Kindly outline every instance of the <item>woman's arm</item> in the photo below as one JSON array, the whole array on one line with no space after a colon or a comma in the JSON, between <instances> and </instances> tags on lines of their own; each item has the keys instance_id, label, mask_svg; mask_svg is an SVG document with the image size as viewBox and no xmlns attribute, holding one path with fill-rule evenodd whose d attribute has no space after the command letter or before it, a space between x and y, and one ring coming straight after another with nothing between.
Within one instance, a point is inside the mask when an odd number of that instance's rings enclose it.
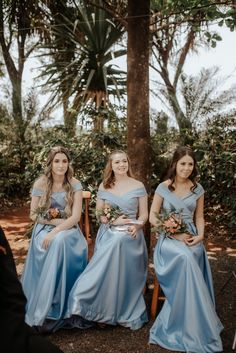
<instances>
[{"instance_id":1,"label":"woman's arm","mask_svg":"<svg viewBox=\"0 0 236 353\"><path fill-rule=\"evenodd\" d=\"M142 228L146 222L148 218L148 202L147 195L140 197L139 198L139 205L138 216L138 220L142 221L142 224L133 224L128 227L128 230L132 237L135 238L138 230ZM132 223L132 220L131 221Z\"/></svg>"},{"instance_id":2,"label":"woman's arm","mask_svg":"<svg viewBox=\"0 0 236 353\"><path fill-rule=\"evenodd\" d=\"M139 205L138 220L144 221L143 222L143 224L145 224L148 218L148 199L147 195L140 197L139 200Z\"/></svg>"},{"instance_id":3,"label":"woman's arm","mask_svg":"<svg viewBox=\"0 0 236 353\"><path fill-rule=\"evenodd\" d=\"M203 195L197 200L197 204L195 212L195 221L197 232L198 235L196 236L191 237L187 239L186 240L186 244L190 246L195 245L204 239L204 229L205 225L204 216L204 195Z\"/></svg>"},{"instance_id":4,"label":"woman's arm","mask_svg":"<svg viewBox=\"0 0 236 353\"><path fill-rule=\"evenodd\" d=\"M97 198L96 203L96 212L102 211L105 205L105 204L104 200ZM105 224L109 222L108 221L107 217L103 216L100 216L100 219L101 223Z\"/></svg>"},{"instance_id":5,"label":"woman's arm","mask_svg":"<svg viewBox=\"0 0 236 353\"><path fill-rule=\"evenodd\" d=\"M157 226L157 223L156 214L159 214L163 201L163 199L159 194L155 193L154 196L151 207L150 212L149 219L150 223L154 226Z\"/></svg>"},{"instance_id":6,"label":"woman's arm","mask_svg":"<svg viewBox=\"0 0 236 353\"><path fill-rule=\"evenodd\" d=\"M38 206L40 198L40 196L33 196L31 197L30 212L30 219L35 222L35 220L36 222L38 217L37 214L35 212Z\"/></svg>"}]
</instances>

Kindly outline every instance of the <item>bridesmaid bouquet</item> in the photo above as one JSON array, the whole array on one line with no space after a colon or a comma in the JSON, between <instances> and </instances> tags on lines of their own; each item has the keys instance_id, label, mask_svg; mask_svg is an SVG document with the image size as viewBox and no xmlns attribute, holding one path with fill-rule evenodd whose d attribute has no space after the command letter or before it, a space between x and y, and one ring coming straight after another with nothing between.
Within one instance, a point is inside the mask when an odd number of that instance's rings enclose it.
<instances>
[{"instance_id":1,"label":"bridesmaid bouquet","mask_svg":"<svg viewBox=\"0 0 236 353\"><path fill-rule=\"evenodd\" d=\"M97 210L96 212L96 216L99 223L100 223L100 217L104 217L107 219L107 223L105 224L111 225L119 216L124 215L124 212L117 206L112 206L109 204L105 204L104 208L101 210Z\"/></svg>"},{"instance_id":2,"label":"bridesmaid bouquet","mask_svg":"<svg viewBox=\"0 0 236 353\"><path fill-rule=\"evenodd\" d=\"M65 217L66 219L66 215L65 211L58 208L51 208L47 209L44 207L39 207L33 212L37 215L37 219L38 218L44 219L49 221L53 219L60 218L64 219Z\"/></svg>"},{"instance_id":3,"label":"bridesmaid bouquet","mask_svg":"<svg viewBox=\"0 0 236 353\"><path fill-rule=\"evenodd\" d=\"M169 212L165 211L165 210L161 213L160 214L156 214L157 222L157 226L152 230L158 233L164 233L165 237L173 238L176 234L184 233L188 233L189 232L186 225L183 220L182 217L182 211L177 211L174 209Z\"/></svg>"}]
</instances>

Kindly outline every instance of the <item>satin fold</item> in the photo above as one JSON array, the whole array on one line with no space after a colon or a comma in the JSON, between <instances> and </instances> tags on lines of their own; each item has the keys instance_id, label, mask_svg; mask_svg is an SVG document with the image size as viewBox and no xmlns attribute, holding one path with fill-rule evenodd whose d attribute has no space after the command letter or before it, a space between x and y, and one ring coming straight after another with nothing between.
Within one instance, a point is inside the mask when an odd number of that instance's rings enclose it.
<instances>
[{"instance_id":1,"label":"satin fold","mask_svg":"<svg viewBox=\"0 0 236 353\"><path fill-rule=\"evenodd\" d=\"M58 233L53 239L47 250L43 249L42 244L44 239L53 227L49 225L35 224L29 249L23 273L21 280L24 292L27 298L26 314L25 321L31 326L39 326L43 325L46 319L59 320L63 318L67 310L68 298L71 289L76 281L87 265L88 254L87 243L78 226ZM65 192L52 193L52 200L51 207L59 207L64 210L65 204ZM40 195L40 190L33 190L33 193ZM81 189L77 186L75 190Z\"/></svg>"},{"instance_id":2,"label":"satin fold","mask_svg":"<svg viewBox=\"0 0 236 353\"><path fill-rule=\"evenodd\" d=\"M143 296L143 290L146 282L147 270L147 251L144 236L142 230L138 231L136 239L132 238L125 228L117 230L116 227L109 227L106 225L101 225L97 235L94 254L85 270L76 282L70 294L69 301L68 312L67 316L78 315L90 321L100 322L112 325L121 325L137 331L147 320L146 306ZM135 218L138 210L138 197L146 195L145 189L141 188L125 194L121 198L107 191L99 192L98 197L113 205L118 205L130 217Z\"/></svg>"},{"instance_id":3,"label":"satin fold","mask_svg":"<svg viewBox=\"0 0 236 353\"><path fill-rule=\"evenodd\" d=\"M208 353L221 352L223 349L220 334L223 327L216 313L215 308L214 293L210 266L204 246L202 242L190 247L180 241L168 238L161 234L154 250L154 261L155 271L166 298L164 304L153 325L150 331L149 343L158 344L166 349L191 353ZM163 206L166 210L170 210L174 206L176 210L183 211L185 220L191 232L196 235L196 229L192 221L197 199L205 192L199 183L194 193L190 193L183 198L179 198L162 183L158 187L156 191L164 199Z\"/></svg>"}]
</instances>

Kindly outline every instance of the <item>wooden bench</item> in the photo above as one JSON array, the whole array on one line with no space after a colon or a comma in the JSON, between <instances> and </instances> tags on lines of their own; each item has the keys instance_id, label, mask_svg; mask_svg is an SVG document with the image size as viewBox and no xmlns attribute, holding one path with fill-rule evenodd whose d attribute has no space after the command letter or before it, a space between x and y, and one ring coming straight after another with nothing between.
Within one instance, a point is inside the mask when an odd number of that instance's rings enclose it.
<instances>
[{"instance_id":1,"label":"wooden bench","mask_svg":"<svg viewBox=\"0 0 236 353\"><path fill-rule=\"evenodd\" d=\"M83 205L81 217L79 223L80 228L83 234L84 234L87 241L89 244L91 241L90 227L89 214L89 204L91 197L91 192L89 191L83 191L82 193L83 201Z\"/></svg>"},{"instance_id":2,"label":"wooden bench","mask_svg":"<svg viewBox=\"0 0 236 353\"><path fill-rule=\"evenodd\" d=\"M157 312L159 301L163 301L165 300L165 296L161 295L161 288L157 278L155 274L154 284L154 288L153 291L151 307L151 318L155 320Z\"/></svg>"}]
</instances>

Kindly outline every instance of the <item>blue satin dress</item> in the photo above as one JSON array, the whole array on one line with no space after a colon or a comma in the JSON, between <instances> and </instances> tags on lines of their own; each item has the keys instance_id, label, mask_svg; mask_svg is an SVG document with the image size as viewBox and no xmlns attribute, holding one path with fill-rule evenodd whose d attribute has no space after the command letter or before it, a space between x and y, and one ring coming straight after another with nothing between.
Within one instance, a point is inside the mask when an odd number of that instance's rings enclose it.
<instances>
[{"instance_id":1,"label":"blue satin dress","mask_svg":"<svg viewBox=\"0 0 236 353\"><path fill-rule=\"evenodd\" d=\"M223 327L215 311L215 305L212 278L210 267L205 249L202 242L190 247L183 242L165 237L161 233L154 251L154 264L157 277L166 297L164 304L151 329L149 342L153 344L158 344L166 349L191 353L206 353L221 352L223 349L220 334ZM184 220L191 234L197 235L197 231L193 222L193 218L197 200L204 192L202 187L199 183L193 192L188 193L185 197L179 197L169 190L165 183L161 183L155 191L163 198L163 209L169 210L174 207L178 211L182 210Z\"/></svg>"},{"instance_id":2,"label":"blue satin dress","mask_svg":"<svg viewBox=\"0 0 236 353\"><path fill-rule=\"evenodd\" d=\"M53 226L49 225L44 225L36 223L33 230L31 242L21 280L24 292L27 298L26 316L25 321L31 326L42 326L46 319L59 320L63 318L67 310L67 306L69 293L75 282L87 265L87 243L78 226L70 229L59 232L53 239L47 250L42 248L42 244L44 239ZM51 207L64 210L65 206L65 192L53 192L51 198ZM42 196L43 191L38 189L32 189L32 195L37 196ZM82 189L81 184L78 183L73 186L75 192Z\"/></svg>"},{"instance_id":3,"label":"blue satin dress","mask_svg":"<svg viewBox=\"0 0 236 353\"><path fill-rule=\"evenodd\" d=\"M139 230L135 239L127 231L127 227L123 230L115 226L101 225L97 235L94 254L86 268L75 284L70 294L69 301L69 309L68 316L77 315L87 320L114 325L118 324L129 328L135 330L139 329L147 320L147 315L145 302L143 296L143 290L145 286L147 273L147 251L143 231ZM138 208L139 198L146 195L146 190L142 187L128 192L121 196L117 196L108 191L98 191L98 198L105 201L111 205L116 205L120 207L129 218L136 219Z\"/></svg>"}]
</instances>

